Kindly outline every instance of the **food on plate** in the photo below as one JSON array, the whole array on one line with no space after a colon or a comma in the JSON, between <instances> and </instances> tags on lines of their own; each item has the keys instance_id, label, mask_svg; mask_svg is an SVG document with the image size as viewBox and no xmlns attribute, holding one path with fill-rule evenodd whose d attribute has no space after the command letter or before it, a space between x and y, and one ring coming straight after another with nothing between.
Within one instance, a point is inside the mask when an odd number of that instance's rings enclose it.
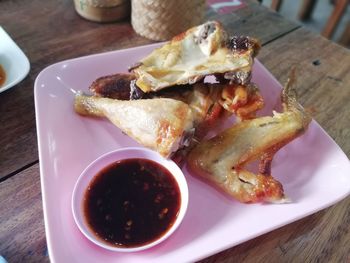
<instances>
[{"instance_id":1,"label":"food on plate","mask_svg":"<svg viewBox=\"0 0 350 263\"><path fill-rule=\"evenodd\" d=\"M242 202L285 202L286 200L282 185L271 176L271 164L274 154L285 145L305 132L311 119L310 117L297 102L295 96L295 90L293 89L289 80L282 92L282 96L283 113L274 112L274 116L266 116L240 122L209 140L200 142L189 154L187 161L191 170L202 178L210 182L220 189ZM248 170L247 165L255 160L259 160L259 168L256 174Z\"/></svg>"},{"instance_id":2,"label":"food on plate","mask_svg":"<svg viewBox=\"0 0 350 263\"><path fill-rule=\"evenodd\" d=\"M138 63L130 68L129 73L118 73L97 78L89 88L92 95L77 94L75 100L75 111L82 115L96 117L105 117L136 141L179 163L187 160L189 166L195 173L242 202L282 202L286 200L282 185L271 176L271 164L274 154L282 147L303 133L307 128L311 118L297 102L290 81L283 90L282 97L283 111L272 116L256 117L256 112L264 107L264 101L256 84L251 82L252 68L255 57L260 48L259 42L253 38L239 36L229 37L218 22L212 21L186 31L152 52ZM230 128L220 133L219 122L233 115L236 117L236 123ZM260 161L258 172L249 171L247 165L256 160ZM205 78L212 75L211 81Z\"/></svg>"},{"instance_id":3,"label":"food on plate","mask_svg":"<svg viewBox=\"0 0 350 263\"><path fill-rule=\"evenodd\" d=\"M255 84L251 83L245 85L232 83L234 84L227 84L223 90L221 94L221 98L219 101L220 105L227 111L235 114L238 119L241 120L250 119L255 117L257 111L263 108L264 102L263 98L260 93L258 88Z\"/></svg>"},{"instance_id":4,"label":"food on plate","mask_svg":"<svg viewBox=\"0 0 350 263\"><path fill-rule=\"evenodd\" d=\"M78 114L99 117L106 117L115 125L120 128L123 132L143 145L157 151L161 154L166 157L186 143L186 137L193 135L193 124L194 114L188 105L181 101L172 99L162 98L128 101L90 96L86 96L82 94L77 94L75 98L75 110Z\"/></svg>"},{"instance_id":5,"label":"food on plate","mask_svg":"<svg viewBox=\"0 0 350 263\"><path fill-rule=\"evenodd\" d=\"M264 102L256 85L252 83L243 84L229 83L219 78L219 83L205 83L201 82L190 85L178 85L174 87L167 88L157 92L144 93L136 84L136 76L132 74L122 74L117 74L100 77L93 82L89 88L92 93L96 96L124 100L147 99L159 97L164 97L178 99L190 105L197 105L194 101L198 102L201 101L201 105L208 105L207 110L215 108L221 111L226 110L234 114L240 119L245 119L254 117L256 112L264 106ZM209 112L201 110L203 115ZM220 83L220 81L225 83ZM216 103L214 108L214 103Z\"/></svg>"},{"instance_id":6,"label":"food on plate","mask_svg":"<svg viewBox=\"0 0 350 263\"><path fill-rule=\"evenodd\" d=\"M248 82L250 77L253 63L253 59L260 47L259 42L255 39L247 37L237 37L229 38L227 34L223 29L220 23L215 21L211 21L196 27L194 27L175 37L169 42L154 51L130 69L136 76L136 85L144 92L157 91L167 87L184 84L192 84L201 80L207 75L222 74L226 79L230 79L244 83Z\"/></svg>"},{"instance_id":7,"label":"food on plate","mask_svg":"<svg viewBox=\"0 0 350 263\"><path fill-rule=\"evenodd\" d=\"M238 85L237 87L240 91L224 98L220 97L226 93L228 85L230 90L235 90L229 85L199 83L189 86L180 86L175 89L165 89L156 93L151 93L145 94L140 98L132 100L127 99L127 87L126 82L121 82L117 85L102 85L101 83L97 85L95 80L94 96L89 96L78 93L75 99L75 108L76 112L82 115L96 117L105 117L127 134L143 145L157 151L165 157L170 157L175 154L178 150L189 146L193 138L197 140L203 138L218 121L230 115L230 112L224 113L225 108L221 105L226 103L230 105L231 111L236 113L238 117L246 118L254 115L256 111L262 107L261 103L262 99L257 89Z\"/></svg>"}]
</instances>

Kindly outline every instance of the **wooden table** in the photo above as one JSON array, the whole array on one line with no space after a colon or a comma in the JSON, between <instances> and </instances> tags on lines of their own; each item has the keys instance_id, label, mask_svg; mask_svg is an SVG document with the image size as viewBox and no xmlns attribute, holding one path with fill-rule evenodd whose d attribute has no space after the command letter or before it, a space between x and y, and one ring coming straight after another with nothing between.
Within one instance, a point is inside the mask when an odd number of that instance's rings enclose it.
<instances>
[{"instance_id":1,"label":"wooden table","mask_svg":"<svg viewBox=\"0 0 350 263\"><path fill-rule=\"evenodd\" d=\"M40 184L39 165L35 121L33 91L34 81L39 72L47 66L58 61L90 54L132 47L151 43L152 42L135 34L128 20L116 23L98 24L84 20L76 14L71 0L29 0L24 2L17 0L1 0L0 5L0 23L29 57L31 68L29 75L18 85L0 94L0 253L10 262L44 262L49 261L46 244ZM284 82L292 65L298 65L301 70L299 76L300 101L306 107L314 109L313 116L350 157L350 52L345 49L259 5L256 1L246 0L246 6L232 13L221 15L209 9L207 19L219 19L230 33L250 35L259 38L264 46L258 57L280 82ZM350 262L350 196L336 205L269 233L207 258L202 262Z\"/></svg>"}]
</instances>

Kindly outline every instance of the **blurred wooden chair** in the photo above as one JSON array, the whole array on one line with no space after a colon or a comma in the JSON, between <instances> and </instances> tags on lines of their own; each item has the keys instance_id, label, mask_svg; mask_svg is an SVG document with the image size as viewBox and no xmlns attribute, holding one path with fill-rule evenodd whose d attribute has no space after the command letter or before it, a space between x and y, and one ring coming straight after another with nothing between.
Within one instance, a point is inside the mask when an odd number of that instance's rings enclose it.
<instances>
[{"instance_id":1,"label":"blurred wooden chair","mask_svg":"<svg viewBox=\"0 0 350 263\"><path fill-rule=\"evenodd\" d=\"M330 0L334 4L334 8L327 21L326 24L321 33L325 38L331 39L334 34L341 19L346 10L347 7L350 2L350 0ZM301 6L298 13L298 18L303 21L310 19L315 8L317 0L301 0ZM350 46L350 21L349 21L339 41L339 43L345 46ZM270 8L278 12L283 2L282 0L272 0ZM263 0L257 0L261 3Z\"/></svg>"},{"instance_id":2,"label":"blurred wooden chair","mask_svg":"<svg viewBox=\"0 0 350 263\"><path fill-rule=\"evenodd\" d=\"M339 40L339 44L340 44L349 48L350 48L350 20L347 24L345 29L342 35Z\"/></svg>"},{"instance_id":3,"label":"blurred wooden chair","mask_svg":"<svg viewBox=\"0 0 350 263\"><path fill-rule=\"evenodd\" d=\"M272 0L270 7L271 9L278 12L281 6L282 2L282 0ZM262 0L258 0L258 2L262 3L264 1Z\"/></svg>"},{"instance_id":4,"label":"blurred wooden chair","mask_svg":"<svg viewBox=\"0 0 350 263\"><path fill-rule=\"evenodd\" d=\"M350 2L349 0L333 0L334 7L332 12L327 21L326 24L321 33L325 38L331 39L334 34L341 19L346 10L347 7ZM316 4L317 0L303 0L298 16L300 20L306 20L310 18L312 14ZM350 46L350 21L348 23L340 39L339 38L339 43L345 46Z\"/></svg>"},{"instance_id":5,"label":"blurred wooden chair","mask_svg":"<svg viewBox=\"0 0 350 263\"><path fill-rule=\"evenodd\" d=\"M310 19L316 4L317 0L303 0L301 4L301 6L299 10L298 17L301 21L304 21Z\"/></svg>"},{"instance_id":6,"label":"blurred wooden chair","mask_svg":"<svg viewBox=\"0 0 350 263\"><path fill-rule=\"evenodd\" d=\"M333 35L338 25L340 20L345 12L348 5L350 1L348 0L337 0L336 2L335 0L335 5L331 14L322 32L322 35L327 38L330 39Z\"/></svg>"}]
</instances>

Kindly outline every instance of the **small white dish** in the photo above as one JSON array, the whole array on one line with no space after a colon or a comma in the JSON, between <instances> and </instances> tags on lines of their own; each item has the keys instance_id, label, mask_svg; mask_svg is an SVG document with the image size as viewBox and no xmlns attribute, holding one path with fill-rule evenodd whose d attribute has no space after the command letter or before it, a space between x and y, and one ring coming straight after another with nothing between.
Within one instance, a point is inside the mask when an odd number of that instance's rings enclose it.
<instances>
[{"instance_id":1,"label":"small white dish","mask_svg":"<svg viewBox=\"0 0 350 263\"><path fill-rule=\"evenodd\" d=\"M28 59L21 49L18 46L0 25L0 64L4 70L6 75L6 79L4 83L0 88L0 93L12 87L17 84L24 79L27 75L30 69L30 64Z\"/></svg>"},{"instance_id":2,"label":"small white dish","mask_svg":"<svg viewBox=\"0 0 350 263\"><path fill-rule=\"evenodd\" d=\"M82 233L92 242L101 247L112 251L125 252L133 252L147 249L156 245L168 238L177 228L183 219L187 209L188 203L188 188L186 180L180 168L172 161L164 158L156 152L145 148L131 147L112 151L103 155L94 161L82 172L77 181L73 191L72 200L72 208L74 220ZM173 176L179 187L181 200L179 210L174 223L169 227L167 231L158 238L150 242L143 245L130 247L122 247L114 246L103 241L96 236L88 225L84 213L84 205L83 205L85 193L91 182L102 169L117 161L136 158L139 159L145 159L153 161L167 169Z\"/></svg>"}]
</instances>

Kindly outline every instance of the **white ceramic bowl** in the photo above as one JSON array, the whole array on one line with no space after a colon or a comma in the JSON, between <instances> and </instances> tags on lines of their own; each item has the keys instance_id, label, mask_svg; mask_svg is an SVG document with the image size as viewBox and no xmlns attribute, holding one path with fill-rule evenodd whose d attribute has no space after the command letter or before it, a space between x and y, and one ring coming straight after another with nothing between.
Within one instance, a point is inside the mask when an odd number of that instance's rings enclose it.
<instances>
[{"instance_id":1,"label":"white ceramic bowl","mask_svg":"<svg viewBox=\"0 0 350 263\"><path fill-rule=\"evenodd\" d=\"M156 152L143 148L123 148L125 149L116 150L105 154L94 161L82 172L77 181L73 191L72 200L72 208L73 216L77 225L83 234L92 242L99 246L109 250L121 252L133 252L147 249L156 245L168 238L177 228L183 219L187 209L188 203L188 188L186 180L180 168L171 160L164 158ZM110 164L120 160L131 159L134 158L139 158L151 160L166 168L174 177L180 189L181 201L178 215L173 225L160 237L154 241L141 246L128 248L112 246L101 241L92 233L85 220L83 209L83 198L86 190L92 179L104 168Z\"/></svg>"},{"instance_id":2,"label":"white ceramic bowl","mask_svg":"<svg viewBox=\"0 0 350 263\"><path fill-rule=\"evenodd\" d=\"M6 79L4 84L0 88L0 93L16 85L26 77L29 72L30 68L30 64L28 59L21 49L18 46L0 25L0 64L4 68L6 75Z\"/></svg>"}]
</instances>

